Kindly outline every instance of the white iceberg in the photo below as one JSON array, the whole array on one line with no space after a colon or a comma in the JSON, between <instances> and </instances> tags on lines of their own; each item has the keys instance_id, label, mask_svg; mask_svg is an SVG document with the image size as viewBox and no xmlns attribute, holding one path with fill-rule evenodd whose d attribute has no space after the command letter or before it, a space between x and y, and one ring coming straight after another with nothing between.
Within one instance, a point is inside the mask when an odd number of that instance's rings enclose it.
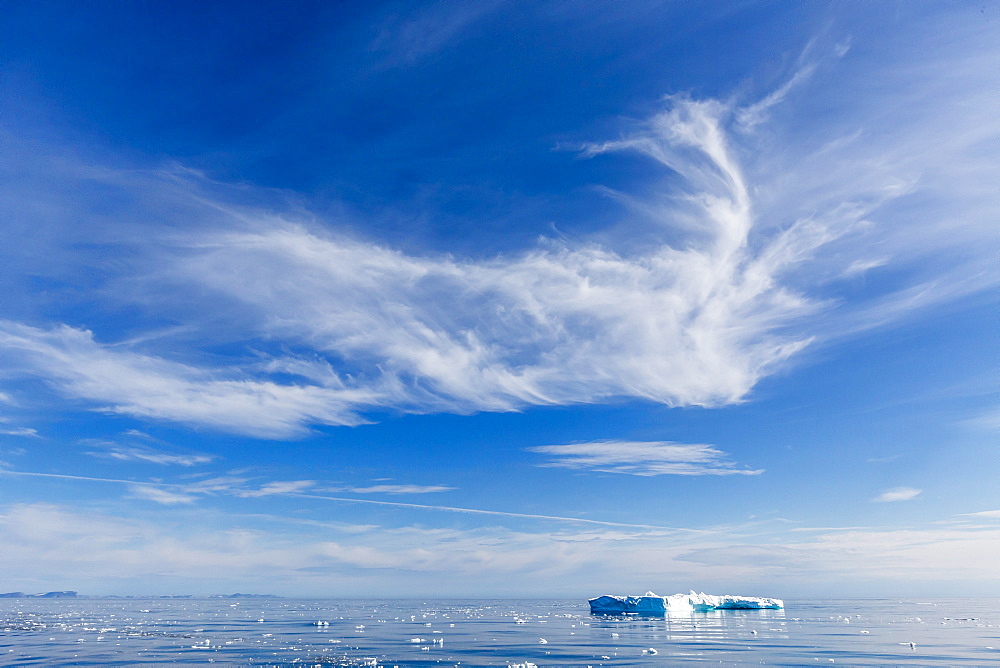
<instances>
[{"instance_id":1,"label":"white iceberg","mask_svg":"<svg viewBox=\"0 0 1000 668\"><path fill-rule=\"evenodd\" d=\"M598 614L626 614L661 615L671 612L703 612L715 610L754 609L782 609L784 605L782 599L728 595L711 595L703 593L697 593L692 590L689 594L677 594L670 596L659 596L650 591L641 596L629 596L605 595L589 600L591 612Z\"/></svg>"}]
</instances>

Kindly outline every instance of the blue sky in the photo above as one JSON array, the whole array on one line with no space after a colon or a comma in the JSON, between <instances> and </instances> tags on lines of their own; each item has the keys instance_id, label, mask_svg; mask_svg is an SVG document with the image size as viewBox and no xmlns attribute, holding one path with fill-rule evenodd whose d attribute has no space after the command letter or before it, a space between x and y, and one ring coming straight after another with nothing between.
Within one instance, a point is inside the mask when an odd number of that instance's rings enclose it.
<instances>
[{"instance_id":1,"label":"blue sky","mask_svg":"<svg viewBox=\"0 0 1000 668\"><path fill-rule=\"evenodd\" d=\"M4 3L0 11L0 133L3 205L0 209L0 590L75 589L91 594L265 592L294 596L571 596L695 589L769 596L1000 595L998 344L998 11L990 3L578 3Z\"/></svg>"}]
</instances>

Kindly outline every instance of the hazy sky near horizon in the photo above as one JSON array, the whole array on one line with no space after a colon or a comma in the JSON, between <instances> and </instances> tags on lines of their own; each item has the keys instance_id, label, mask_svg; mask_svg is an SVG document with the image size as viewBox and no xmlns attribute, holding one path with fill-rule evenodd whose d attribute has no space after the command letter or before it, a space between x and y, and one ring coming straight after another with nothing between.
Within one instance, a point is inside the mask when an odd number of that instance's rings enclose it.
<instances>
[{"instance_id":1,"label":"hazy sky near horizon","mask_svg":"<svg viewBox=\"0 0 1000 668\"><path fill-rule=\"evenodd\" d=\"M567 596L696 590L782 596L1000 594L1000 473L998 379L1000 10L983 2L560 2L294 3L0 3L0 590L76 589L90 594L251 592L319 596Z\"/></svg>"}]
</instances>

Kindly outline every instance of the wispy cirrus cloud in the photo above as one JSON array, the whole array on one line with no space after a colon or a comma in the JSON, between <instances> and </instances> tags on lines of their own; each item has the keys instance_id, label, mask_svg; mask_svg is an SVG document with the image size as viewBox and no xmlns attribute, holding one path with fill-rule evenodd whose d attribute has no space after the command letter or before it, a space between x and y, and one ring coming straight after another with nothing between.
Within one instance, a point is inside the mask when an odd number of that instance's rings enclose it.
<instances>
[{"instance_id":1,"label":"wispy cirrus cloud","mask_svg":"<svg viewBox=\"0 0 1000 668\"><path fill-rule=\"evenodd\" d=\"M193 504L197 499L196 495L176 491L160 486L141 484L134 484L129 487L130 496L134 498L151 501L164 505Z\"/></svg>"},{"instance_id":2,"label":"wispy cirrus cloud","mask_svg":"<svg viewBox=\"0 0 1000 668\"><path fill-rule=\"evenodd\" d=\"M247 478L231 475L214 476L191 482L138 481L124 479L9 470L0 470L0 475L35 477L87 482L110 483L126 485L129 489L132 497L168 505L193 503L201 497L219 495L247 498L256 498L275 495L295 495L315 485L314 481L307 480L289 481L272 481L254 486L253 481Z\"/></svg>"},{"instance_id":3,"label":"wispy cirrus cloud","mask_svg":"<svg viewBox=\"0 0 1000 668\"><path fill-rule=\"evenodd\" d=\"M188 467L210 463L216 459L212 456L196 454L172 454L145 449L124 447L112 447L103 455L108 457L124 461L137 461L165 465L176 465Z\"/></svg>"},{"instance_id":4,"label":"wispy cirrus cloud","mask_svg":"<svg viewBox=\"0 0 1000 668\"><path fill-rule=\"evenodd\" d=\"M147 445L129 445L116 442L96 439L87 439L80 444L94 448L83 453L91 456L116 460L142 462L163 465L173 465L189 467L207 464L215 460L215 456L198 453L176 453L154 448ZM124 437L148 437L138 432L124 433Z\"/></svg>"},{"instance_id":5,"label":"wispy cirrus cloud","mask_svg":"<svg viewBox=\"0 0 1000 668\"><path fill-rule=\"evenodd\" d=\"M1000 408L992 408L982 412L976 416L963 420L963 424L976 428L996 432L1000 432Z\"/></svg>"},{"instance_id":6,"label":"wispy cirrus cloud","mask_svg":"<svg viewBox=\"0 0 1000 668\"><path fill-rule=\"evenodd\" d=\"M392 16L385 20L370 46L372 50L383 55L382 66L387 67L412 66L421 60L436 53L450 45L483 18L503 5L493 0L486 0L472 4L445 1L416 6L407 14Z\"/></svg>"},{"instance_id":7,"label":"wispy cirrus cloud","mask_svg":"<svg viewBox=\"0 0 1000 668\"><path fill-rule=\"evenodd\" d=\"M618 441L597 441L592 442L530 447L529 451L550 455L552 459L538 466L589 470L645 476L664 475L757 475L764 471L741 468L727 459L727 455L713 446L704 444L688 444L662 441L650 442Z\"/></svg>"},{"instance_id":8,"label":"wispy cirrus cloud","mask_svg":"<svg viewBox=\"0 0 1000 668\"><path fill-rule=\"evenodd\" d=\"M873 501L880 502L895 502L912 500L921 494L923 490L909 487L896 487L883 492L873 499Z\"/></svg>"},{"instance_id":9,"label":"wispy cirrus cloud","mask_svg":"<svg viewBox=\"0 0 1000 668\"><path fill-rule=\"evenodd\" d=\"M0 344L10 373L42 379L59 393L98 410L206 427L264 438L293 438L315 425L357 425L384 409L422 413L496 411L635 398L677 406L720 406L745 400L755 385L811 344L892 324L911 314L997 284L993 255L996 165L986 148L997 138L986 87L968 85L990 67L959 40L951 51L887 78L878 109L842 108L829 125L798 127L787 113L778 124L776 109L823 93L822 69L805 62L778 90L750 104L673 96L661 112L623 131L622 138L584 147L591 158L619 152L642 156L664 179L661 193L635 196L647 218L622 224L670 230L640 249L606 240L548 241L509 255L481 258L404 252L331 232L337 221L315 221L289 205L272 209L247 204L247 189L229 190L181 168L147 173L76 167L61 175L117 193L131 220L166 220L162 226L147 224L127 241L100 239L111 247L126 246L144 261L107 268L94 297L188 323L183 330L132 334L123 342L112 329L0 323ZM840 282L889 267L897 274L883 289L854 294ZM69 189L64 210L92 210L78 190ZM895 120L889 129L878 124L887 114Z\"/></svg>"},{"instance_id":10,"label":"wispy cirrus cloud","mask_svg":"<svg viewBox=\"0 0 1000 668\"><path fill-rule=\"evenodd\" d=\"M17 426L12 424L12 419L6 416L0 415L0 435L40 438L38 431L34 428ZM8 393L0 392L0 404L16 405L15 400Z\"/></svg>"},{"instance_id":11,"label":"wispy cirrus cloud","mask_svg":"<svg viewBox=\"0 0 1000 668\"><path fill-rule=\"evenodd\" d=\"M288 437L302 431L302 423L356 424L362 421L355 413L356 408L372 400L374 395L370 390L302 385L284 385L268 380L256 380L235 369L212 371L108 346L95 341L91 332L64 326L46 330L8 322L0 322L0 346L16 357L23 370L39 375L58 385L61 392L77 398L104 403L102 410L151 418L205 425L229 431L263 437ZM215 376L225 374L231 378L218 380Z\"/></svg>"},{"instance_id":12,"label":"wispy cirrus cloud","mask_svg":"<svg viewBox=\"0 0 1000 668\"><path fill-rule=\"evenodd\" d=\"M450 486L438 485L394 484L382 484L380 485L324 488L322 491L334 492L348 492L360 494L418 494L435 493L455 490L456 488Z\"/></svg>"},{"instance_id":13,"label":"wispy cirrus cloud","mask_svg":"<svg viewBox=\"0 0 1000 668\"><path fill-rule=\"evenodd\" d=\"M963 516L977 517L991 519L1000 519L1000 510L991 510L989 511L982 511L970 513L964 513Z\"/></svg>"},{"instance_id":14,"label":"wispy cirrus cloud","mask_svg":"<svg viewBox=\"0 0 1000 668\"><path fill-rule=\"evenodd\" d=\"M781 329L818 308L813 302L777 283L778 274L830 238L822 226L800 224L775 236L761 251L751 251L746 244L753 222L746 182L722 134L719 103L678 100L672 111L657 117L653 135L591 149L591 153L632 148L657 157L674 170L684 166L662 158L676 144L689 159L688 177L701 203L694 205L706 238L691 248L658 247L632 258L594 245L541 248L513 257L482 261L410 256L371 244L335 238L318 230L218 203L212 209L251 224L208 233L165 249L171 260L140 282L198 285L242 312L247 335L280 340L315 351L312 360L287 357L207 370L98 342L90 332L66 326L44 329L8 322L0 326L0 346L16 357L23 370L47 378L68 396L107 403L106 410L153 418L190 422L265 437L288 437L310 423L357 424L364 408L386 405L419 412L517 409L524 406L598 401L617 396L639 397L674 405L714 406L739 401L760 378L808 343L808 337L788 334ZM259 370L301 374L302 383L275 382ZM355 370L347 377L337 367Z\"/></svg>"},{"instance_id":15,"label":"wispy cirrus cloud","mask_svg":"<svg viewBox=\"0 0 1000 668\"><path fill-rule=\"evenodd\" d=\"M13 427L0 425L0 434L4 435L40 438L40 435L36 429L25 427Z\"/></svg>"},{"instance_id":16,"label":"wispy cirrus cloud","mask_svg":"<svg viewBox=\"0 0 1000 668\"><path fill-rule=\"evenodd\" d=\"M316 485L315 481L307 480L301 480L297 481L280 481L267 483L257 489L236 492L238 496L252 498L275 495L288 494L294 494L306 490Z\"/></svg>"}]
</instances>

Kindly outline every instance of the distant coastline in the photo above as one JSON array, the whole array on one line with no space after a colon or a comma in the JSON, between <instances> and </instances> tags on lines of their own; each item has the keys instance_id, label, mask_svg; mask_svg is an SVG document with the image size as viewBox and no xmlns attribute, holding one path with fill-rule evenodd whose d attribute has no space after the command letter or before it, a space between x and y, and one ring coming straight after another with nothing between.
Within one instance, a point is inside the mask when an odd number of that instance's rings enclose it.
<instances>
[{"instance_id":1,"label":"distant coastline","mask_svg":"<svg viewBox=\"0 0 1000 668\"><path fill-rule=\"evenodd\" d=\"M0 599L18 599L31 598L60 599L73 598L90 599L94 598L101 599L147 599L151 598L166 599L198 599L202 598L213 599L277 599L282 597L271 594L249 594L245 593L217 594L202 596L190 594L176 595L108 595L101 596L81 595L77 591L69 590L65 591L53 591L42 593L8 592L0 594Z\"/></svg>"}]
</instances>

